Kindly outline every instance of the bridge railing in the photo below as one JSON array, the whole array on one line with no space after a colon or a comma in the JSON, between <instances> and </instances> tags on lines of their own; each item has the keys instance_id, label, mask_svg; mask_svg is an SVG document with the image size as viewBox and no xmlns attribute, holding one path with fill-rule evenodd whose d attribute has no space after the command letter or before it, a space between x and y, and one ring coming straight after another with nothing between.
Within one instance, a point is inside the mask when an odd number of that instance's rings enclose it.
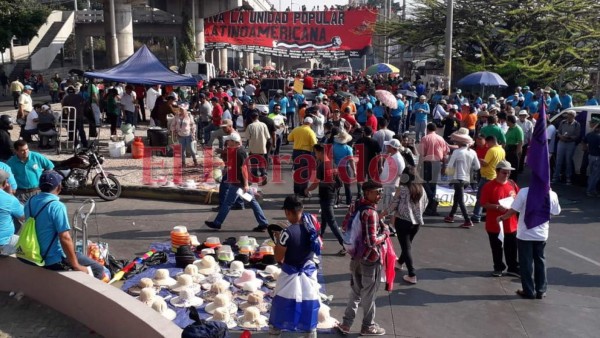
<instances>
[{"instance_id":1,"label":"bridge railing","mask_svg":"<svg viewBox=\"0 0 600 338\"><path fill-rule=\"evenodd\" d=\"M147 23L178 24L182 24L182 18L173 14L150 7L134 7L132 10L132 19L134 23ZM75 22L78 24L93 23L99 23L104 22L104 11L100 10L82 10L76 11L75 18Z\"/></svg>"}]
</instances>

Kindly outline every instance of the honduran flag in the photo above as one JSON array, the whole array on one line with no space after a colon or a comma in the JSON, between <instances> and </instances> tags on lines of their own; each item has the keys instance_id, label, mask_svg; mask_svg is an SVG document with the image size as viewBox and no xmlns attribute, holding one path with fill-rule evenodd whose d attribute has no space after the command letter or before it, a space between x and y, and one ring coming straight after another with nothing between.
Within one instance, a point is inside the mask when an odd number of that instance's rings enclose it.
<instances>
[{"instance_id":1,"label":"honduran flag","mask_svg":"<svg viewBox=\"0 0 600 338\"><path fill-rule=\"evenodd\" d=\"M283 264L281 273L277 281L269 319L269 324L280 330L309 332L316 329L318 321L318 314L320 303L319 285L317 281L317 268L313 261L310 260L300 269L287 264Z\"/></svg>"},{"instance_id":2,"label":"honduran flag","mask_svg":"<svg viewBox=\"0 0 600 338\"><path fill-rule=\"evenodd\" d=\"M550 170L548 144L546 129L546 104L542 99L538 118L535 125L531 141L529 143L527 158L527 164L531 170L531 176L525 211L524 220L525 226L529 229L536 227L550 220Z\"/></svg>"}]
</instances>

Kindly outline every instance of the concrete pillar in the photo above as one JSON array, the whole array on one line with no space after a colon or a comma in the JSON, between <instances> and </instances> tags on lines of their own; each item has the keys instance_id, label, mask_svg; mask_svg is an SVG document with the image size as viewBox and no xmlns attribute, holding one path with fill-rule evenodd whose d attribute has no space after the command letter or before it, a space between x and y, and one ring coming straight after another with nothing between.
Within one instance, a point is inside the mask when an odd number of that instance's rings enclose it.
<instances>
[{"instance_id":1,"label":"concrete pillar","mask_svg":"<svg viewBox=\"0 0 600 338\"><path fill-rule=\"evenodd\" d=\"M200 62L207 62L206 52L205 47L204 24L205 11L204 10L205 5L205 1L201 1L197 6L196 4L197 0L192 0L192 4L195 27L195 37L197 56Z\"/></svg>"},{"instance_id":2,"label":"concrete pillar","mask_svg":"<svg viewBox=\"0 0 600 338\"><path fill-rule=\"evenodd\" d=\"M220 69L226 72L228 71L228 62L227 64L228 58L228 50L227 48L223 48L218 51L219 55L219 65Z\"/></svg>"},{"instance_id":3,"label":"concrete pillar","mask_svg":"<svg viewBox=\"0 0 600 338\"><path fill-rule=\"evenodd\" d=\"M108 61L108 66L112 66L116 65L119 61L118 52L118 45L116 33L116 29L114 12L115 6L115 0L109 0L105 2L103 11L105 20L104 21L104 27L106 46Z\"/></svg>"},{"instance_id":4,"label":"concrete pillar","mask_svg":"<svg viewBox=\"0 0 600 338\"><path fill-rule=\"evenodd\" d=\"M262 66L271 66L272 60L271 55L263 55L263 57L264 65Z\"/></svg>"},{"instance_id":5,"label":"concrete pillar","mask_svg":"<svg viewBox=\"0 0 600 338\"><path fill-rule=\"evenodd\" d=\"M83 70L84 68L85 70L84 61L85 40L85 38L80 34L76 34L75 39L76 44L76 48L78 52L78 56L79 68Z\"/></svg>"},{"instance_id":6,"label":"concrete pillar","mask_svg":"<svg viewBox=\"0 0 600 338\"><path fill-rule=\"evenodd\" d=\"M252 69L254 65L254 53L250 52L244 52L244 58L245 62L244 64L245 68L250 69Z\"/></svg>"},{"instance_id":7,"label":"concrete pillar","mask_svg":"<svg viewBox=\"0 0 600 338\"><path fill-rule=\"evenodd\" d=\"M134 53L133 33L132 7L131 3L126 3L122 0L115 3L115 18L116 32L118 44L118 49L119 61L123 61Z\"/></svg>"}]
</instances>

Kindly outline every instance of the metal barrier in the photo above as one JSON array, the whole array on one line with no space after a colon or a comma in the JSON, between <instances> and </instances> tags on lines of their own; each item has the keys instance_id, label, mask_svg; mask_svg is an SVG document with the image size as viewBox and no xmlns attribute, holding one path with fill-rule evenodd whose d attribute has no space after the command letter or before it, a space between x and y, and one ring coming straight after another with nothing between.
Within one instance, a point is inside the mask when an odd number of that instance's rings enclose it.
<instances>
[{"instance_id":1,"label":"metal barrier","mask_svg":"<svg viewBox=\"0 0 600 338\"><path fill-rule=\"evenodd\" d=\"M76 250L81 252L85 256L87 256L87 244L88 240L87 227L87 221L89 217L93 212L95 208L95 201L90 198L84 201L79 209L74 213L72 223L72 237L74 245L77 248L79 242L77 237L81 236L81 250ZM81 226L79 223L81 219Z\"/></svg>"},{"instance_id":2,"label":"metal barrier","mask_svg":"<svg viewBox=\"0 0 600 338\"><path fill-rule=\"evenodd\" d=\"M62 108L62 115L60 121L59 127L57 129L57 146L56 148L57 154L60 154L63 148L63 142L65 150L71 150L75 153L75 146L76 142L78 136L76 132L76 108L71 106L66 106Z\"/></svg>"}]
</instances>

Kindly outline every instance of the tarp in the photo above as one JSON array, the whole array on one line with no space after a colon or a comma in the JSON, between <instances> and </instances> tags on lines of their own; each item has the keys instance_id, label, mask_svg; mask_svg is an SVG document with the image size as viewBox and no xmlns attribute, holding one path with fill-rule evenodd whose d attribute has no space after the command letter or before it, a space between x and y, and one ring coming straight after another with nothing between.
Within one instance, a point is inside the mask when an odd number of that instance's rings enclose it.
<instances>
[{"instance_id":1,"label":"tarp","mask_svg":"<svg viewBox=\"0 0 600 338\"><path fill-rule=\"evenodd\" d=\"M204 20L205 43L207 49L219 49L226 48L275 56L283 56L295 58L303 58L317 56L329 58L345 56L357 57L370 53L374 27L377 17L377 10L365 9L354 9L343 11L280 12L272 11L243 11L233 10L210 17Z\"/></svg>"},{"instance_id":2,"label":"tarp","mask_svg":"<svg viewBox=\"0 0 600 338\"><path fill-rule=\"evenodd\" d=\"M198 81L192 77L182 75L172 71L162 64L150 50L144 44L141 48L128 58L112 68L84 73L84 77L101 79L116 82L124 82L132 84L155 85L195 86Z\"/></svg>"}]
</instances>

